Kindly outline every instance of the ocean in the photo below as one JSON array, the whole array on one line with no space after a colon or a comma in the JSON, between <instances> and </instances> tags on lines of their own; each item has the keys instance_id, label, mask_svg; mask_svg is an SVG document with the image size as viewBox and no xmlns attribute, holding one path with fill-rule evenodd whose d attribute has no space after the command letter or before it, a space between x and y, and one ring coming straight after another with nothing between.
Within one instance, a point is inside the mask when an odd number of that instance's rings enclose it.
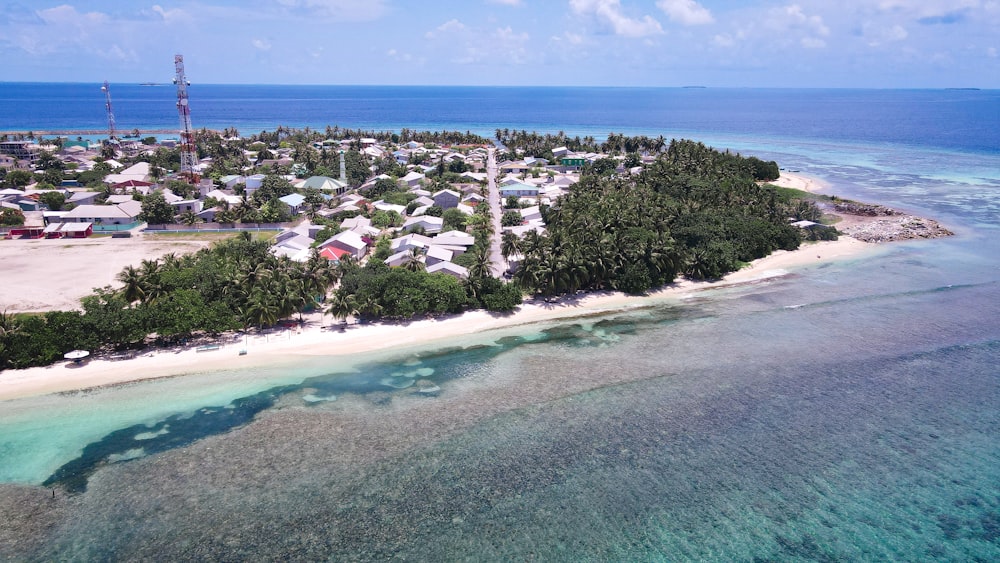
<instances>
[{"instance_id":1,"label":"ocean","mask_svg":"<svg viewBox=\"0 0 1000 563\"><path fill-rule=\"evenodd\" d=\"M784 276L652 302L644 307L472 335L444 345L398 349L366 356L308 358L277 368L199 374L103 389L0 403L0 521L0 555L29 560L157 559L512 560L888 560L997 561L1000 557L1000 102L998 91L197 86L189 90L195 127L235 127L245 134L278 126L472 130L486 135L501 127L604 137L608 132L686 137L768 159L824 181L835 195L882 203L939 220L958 234L952 238L882 245L852 259L796 269ZM101 129L104 117L99 85L2 83L0 87L0 130ZM170 86L111 85L120 128L173 128L176 120Z\"/></svg>"}]
</instances>

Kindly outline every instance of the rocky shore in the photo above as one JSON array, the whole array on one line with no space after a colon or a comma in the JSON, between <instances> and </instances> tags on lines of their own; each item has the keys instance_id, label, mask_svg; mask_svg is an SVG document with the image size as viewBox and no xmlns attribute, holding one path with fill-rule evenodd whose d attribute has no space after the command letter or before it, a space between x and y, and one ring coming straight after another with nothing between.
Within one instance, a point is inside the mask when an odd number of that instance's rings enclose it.
<instances>
[{"instance_id":1,"label":"rocky shore","mask_svg":"<svg viewBox=\"0 0 1000 563\"><path fill-rule=\"evenodd\" d=\"M837 229L844 234L865 242L878 243L920 239L928 239L952 236L954 233L933 220L906 214L882 205L861 203L850 201L835 201L830 206L830 211L844 218L842 224L836 225Z\"/></svg>"}]
</instances>

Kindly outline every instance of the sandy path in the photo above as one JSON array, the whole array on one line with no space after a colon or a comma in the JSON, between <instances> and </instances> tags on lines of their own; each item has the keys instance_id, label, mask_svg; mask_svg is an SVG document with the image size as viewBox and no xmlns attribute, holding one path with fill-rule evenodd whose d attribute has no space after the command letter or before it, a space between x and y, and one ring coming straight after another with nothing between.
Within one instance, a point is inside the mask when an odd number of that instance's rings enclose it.
<instances>
[{"instance_id":1,"label":"sandy path","mask_svg":"<svg viewBox=\"0 0 1000 563\"><path fill-rule=\"evenodd\" d=\"M207 246L208 242L188 241L145 241L141 239L115 239L109 237L80 240L43 239L31 240L0 240L0 311L21 312L79 309L81 298L91 294L93 289L107 285L119 286L114 277L127 265L138 266L143 259L158 258L170 252L185 254Z\"/></svg>"}]
</instances>

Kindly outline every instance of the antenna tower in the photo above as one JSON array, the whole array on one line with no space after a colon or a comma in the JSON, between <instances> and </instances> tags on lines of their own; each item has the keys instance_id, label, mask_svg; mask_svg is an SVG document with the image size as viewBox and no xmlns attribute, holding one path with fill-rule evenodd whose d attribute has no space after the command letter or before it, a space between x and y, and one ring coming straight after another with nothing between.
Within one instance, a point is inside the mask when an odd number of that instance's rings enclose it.
<instances>
[{"instance_id":1,"label":"antenna tower","mask_svg":"<svg viewBox=\"0 0 1000 563\"><path fill-rule=\"evenodd\" d=\"M106 100L106 108L108 123L108 142L113 142L116 140L115 135L115 119L112 107L110 88L108 81L105 81L101 89L104 92Z\"/></svg>"},{"instance_id":2,"label":"antenna tower","mask_svg":"<svg viewBox=\"0 0 1000 563\"><path fill-rule=\"evenodd\" d=\"M192 185L198 183L199 177L195 170L197 159L197 154L194 139L194 133L191 121L187 87L190 83L186 78L184 69L183 56L179 54L174 56L176 74L174 81L177 88L177 106L181 124L180 139L180 152L181 162L180 173L189 180Z\"/></svg>"}]
</instances>

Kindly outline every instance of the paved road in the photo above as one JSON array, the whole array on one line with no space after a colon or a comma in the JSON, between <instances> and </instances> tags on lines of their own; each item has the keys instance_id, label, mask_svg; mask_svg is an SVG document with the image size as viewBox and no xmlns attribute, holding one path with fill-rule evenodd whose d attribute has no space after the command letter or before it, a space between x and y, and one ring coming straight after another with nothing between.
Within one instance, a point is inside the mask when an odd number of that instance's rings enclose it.
<instances>
[{"instance_id":1,"label":"paved road","mask_svg":"<svg viewBox=\"0 0 1000 563\"><path fill-rule=\"evenodd\" d=\"M491 271L494 277L500 277L507 269L507 264L501 253L501 222L502 210L500 200L499 189L497 183L498 168L495 156L495 148L489 148L488 153L487 167L488 185L488 201L492 214L493 232L490 251Z\"/></svg>"}]
</instances>

